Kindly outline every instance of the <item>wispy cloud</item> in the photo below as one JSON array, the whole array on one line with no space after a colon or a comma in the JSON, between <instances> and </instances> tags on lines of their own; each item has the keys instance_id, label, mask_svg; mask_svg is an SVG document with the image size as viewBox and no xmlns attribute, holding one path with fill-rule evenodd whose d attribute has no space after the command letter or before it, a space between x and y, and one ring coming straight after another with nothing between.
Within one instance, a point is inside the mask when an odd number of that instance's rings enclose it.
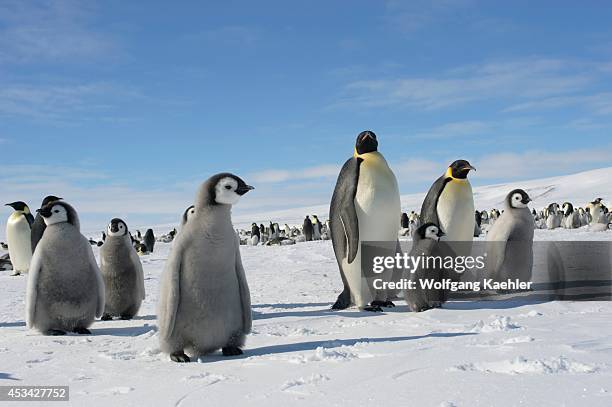
<instances>
[{"instance_id":1,"label":"wispy cloud","mask_svg":"<svg viewBox=\"0 0 612 407\"><path fill-rule=\"evenodd\" d=\"M116 50L116 44L108 36L94 30L91 25L94 13L92 3L67 0L35 2L26 2L15 0L0 1L0 58L0 62L8 63L43 62L65 62L75 59L79 61L86 60L94 60L108 55Z\"/></svg>"},{"instance_id":2,"label":"wispy cloud","mask_svg":"<svg viewBox=\"0 0 612 407\"><path fill-rule=\"evenodd\" d=\"M185 38L186 40L200 42L204 41L210 44L228 46L252 46L260 40L262 35L262 30L255 27L240 25L228 25L225 26L207 29L188 34Z\"/></svg>"},{"instance_id":3,"label":"wispy cloud","mask_svg":"<svg viewBox=\"0 0 612 407\"><path fill-rule=\"evenodd\" d=\"M338 165L327 164L295 170L291 169L276 169L266 170L254 173L248 177L254 182L267 183L276 183L294 180L302 180L328 178L337 176L339 172L340 166Z\"/></svg>"},{"instance_id":4,"label":"wispy cloud","mask_svg":"<svg viewBox=\"0 0 612 407\"><path fill-rule=\"evenodd\" d=\"M414 77L369 79L350 82L345 86L343 95L335 106L389 107L405 107L432 110L463 104L492 100L498 102L517 100L532 100L563 95L581 90L594 80L592 70L577 71L570 62L554 59L533 58L511 61L486 63L479 65L462 66L431 77Z\"/></svg>"},{"instance_id":5,"label":"wispy cloud","mask_svg":"<svg viewBox=\"0 0 612 407\"><path fill-rule=\"evenodd\" d=\"M606 92L589 95L578 95L560 96L525 102L509 106L504 111L508 112L551 109L555 109L569 107L579 107L588 109L589 112L600 115L607 115L612 114L612 93Z\"/></svg>"},{"instance_id":6,"label":"wispy cloud","mask_svg":"<svg viewBox=\"0 0 612 407\"><path fill-rule=\"evenodd\" d=\"M397 30L404 33L412 33L435 23L439 23L454 15L456 11L472 3L470 0L457 0L427 1L423 0L411 1L401 1L394 0L386 2L387 13L385 17L385 22Z\"/></svg>"},{"instance_id":7,"label":"wispy cloud","mask_svg":"<svg viewBox=\"0 0 612 407\"><path fill-rule=\"evenodd\" d=\"M472 120L468 121L463 121L447 123L433 128L429 130L415 133L414 137L419 138L425 138L429 139L434 138L448 138L478 135L488 132L492 128L491 124L482 121Z\"/></svg>"}]
</instances>

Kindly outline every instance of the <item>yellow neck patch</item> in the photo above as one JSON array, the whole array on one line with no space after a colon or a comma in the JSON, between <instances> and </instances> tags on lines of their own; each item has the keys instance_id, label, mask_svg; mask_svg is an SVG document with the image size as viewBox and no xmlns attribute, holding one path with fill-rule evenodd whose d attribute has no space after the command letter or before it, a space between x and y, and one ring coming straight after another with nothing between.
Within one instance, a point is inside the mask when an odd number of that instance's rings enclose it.
<instances>
[{"instance_id":1,"label":"yellow neck patch","mask_svg":"<svg viewBox=\"0 0 612 407\"><path fill-rule=\"evenodd\" d=\"M452 175L452 171L451 167L448 167L446 171L445 176L447 178L451 178L452 181L462 182L466 182L467 180L467 178L462 179L458 178L456 178Z\"/></svg>"}]
</instances>

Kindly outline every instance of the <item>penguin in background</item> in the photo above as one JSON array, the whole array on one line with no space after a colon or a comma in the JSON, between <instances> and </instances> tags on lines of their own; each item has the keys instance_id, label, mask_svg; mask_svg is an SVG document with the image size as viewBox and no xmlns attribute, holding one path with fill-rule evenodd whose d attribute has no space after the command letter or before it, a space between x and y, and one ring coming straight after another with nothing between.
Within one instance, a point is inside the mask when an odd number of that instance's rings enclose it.
<instances>
[{"instance_id":1,"label":"penguin in background","mask_svg":"<svg viewBox=\"0 0 612 407\"><path fill-rule=\"evenodd\" d=\"M104 309L105 294L102 276L87 238L80 233L78 215L74 208L64 201L56 201L48 204L38 210L47 226L41 239L38 243L30 266L26 294L26 323L29 328L34 328L47 335L63 335L67 332L74 332L80 334L90 334L88 327L93 323L95 318L101 316Z\"/></svg>"},{"instance_id":2,"label":"penguin in background","mask_svg":"<svg viewBox=\"0 0 612 407\"><path fill-rule=\"evenodd\" d=\"M449 241L473 241L475 222L474 214L475 210L472 188L467 177L470 171L476 170L467 160L456 160L449 166L444 174L436 180L425 197L421 210L421 220L424 224L429 222L439 226Z\"/></svg>"},{"instance_id":3,"label":"penguin in background","mask_svg":"<svg viewBox=\"0 0 612 407\"><path fill-rule=\"evenodd\" d=\"M487 251L486 264L488 277L498 281L504 281L508 279L519 279L526 282L531 280L533 261L533 247L534 225L533 218L527 205L531 200L527 193L521 189L515 189L508 194L505 199L505 210L489 231L486 238L487 244Z\"/></svg>"},{"instance_id":4,"label":"penguin in background","mask_svg":"<svg viewBox=\"0 0 612 407\"><path fill-rule=\"evenodd\" d=\"M484 210L480 212L481 218L481 226L489 223L489 215L487 211L485 210Z\"/></svg>"},{"instance_id":5,"label":"penguin in background","mask_svg":"<svg viewBox=\"0 0 612 407\"><path fill-rule=\"evenodd\" d=\"M146 246L147 252L152 253L153 253L155 242L156 242L154 234L152 229L148 228L145 234L143 241L144 245Z\"/></svg>"},{"instance_id":6,"label":"penguin in background","mask_svg":"<svg viewBox=\"0 0 612 407\"><path fill-rule=\"evenodd\" d=\"M354 303L360 310L373 311L382 311L382 307L393 307L391 300L395 292L374 289L361 268L361 241L396 242L396 245L388 255L395 255L397 249L399 228L398 219L401 213L399 191L396 178L383 156L378 150L377 136L371 131L363 131L356 138L354 156L346 161L339 174L330 205L331 234L333 247L343 284L343 290L331 309L345 309ZM387 270L378 276L384 281L390 281L395 270Z\"/></svg>"},{"instance_id":7,"label":"penguin in background","mask_svg":"<svg viewBox=\"0 0 612 407\"><path fill-rule=\"evenodd\" d=\"M313 239L314 230L312 222L309 217L307 215L303 223L303 232L306 241L312 241Z\"/></svg>"},{"instance_id":8,"label":"penguin in background","mask_svg":"<svg viewBox=\"0 0 612 407\"><path fill-rule=\"evenodd\" d=\"M292 232L290 227L286 222L284 225L284 229L285 237L289 237L288 238L292 237Z\"/></svg>"},{"instance_id":9,"label":"penguin in background","mask_svg":"<svg viewBox=\"0 0 612 407\"><path fill-rule=\"evenodd\" d=\"M479 237L482 232L481 226L482 222L480 211L476 210L474 215L475 219L474 233L474 237Z\"/></svg>"},{"instance_id":10,"label":"penguin in background","mask_svg":"<svg viewBox=\"0 0 612 407\"><path fill-rule=\"evenodd\" d=\"M404 270L403 278L415 282L415 289L404 289L404 299L413 312L421 312L433 308L440 307L446 300L447 295L444 289L429 289L421 287L421 281L430 280L441 281L451 276L450 271L440 267L430 268L424 268L421 263L412 273L410 270ZM439 256L444 259L447 256L454 256L454 253L450 247L439 240L444 234L438 226L430 221L420 226L415 232L413 236L413 244L409 255L413 257L424 256Z\"/></svg>"},{"instance_id":11,"label":"penguin in background","mask_svg":"<svg viewBox=\"0 0 612 407\"><path fill-rule=\"evenodd\" d=\"M142 265L138 255L131 242L127 225L124 221L118 218L113 218L107 228L108 236L100 250L100 267L105 287L105 307L101 320L110 320L114 317L119 317L124 320L132 319L138 312L145 297L144 276Z\"/></svg>"},{"instance_id":12,"label":"penguin in background","mask_svg":"<svg viewBox=\"0 0 612 407\"><path fill-rule=\"evenodd\" d=\"M252 223L251 230L251 237L248 243L252 246L256 246L259 244L260 240L260 232L259 228L256 223Z\"/></svg>"},{"instance_id":13,"label":"penguin in background","mask_svg":"<svg viewBox=\"0 0 612 407\"><path fill-rule=\"evenodd\" d=\"M321 240L322 229L322 225L318 219L317 215L312 215L313 217L313 222L312 220L313 228L313 240Z\"/></svg>"},{"instance_id":14,"label":"penguin in background","mask_svg":"<svg viewBox=\"0 0 612 407\"><path fill-rule=\"evenodd\" d=\"M569 229L580 228L580 221L578 212L574 210L573 205L569 202L565 202L563 205L563 227Z\"/></svg>"},{"instance_id":15,"label":"penguin in background","mask_svg":"<svg viewBox=\"0 0 612 407\"><path fill-rule=\"evenodd\" d=\"M13 277L22 273L26 273L29 269L32 258L31 235L31 227L34 222L34 219L27 204L21 201L5 204L15 211L9 216L6 227L6 234L9 254L13 268Z\"/></svg>"},{"instance_id":16,"label":"penguin in background","mask_svg":"<svg viewBox=\"0 0 612 407\"><path fill-rule=\"evenodd\" d=\"M38 242L41 238L43 234L46 227L45 223L41 215L37 212L33 223L31 229L31 245L32 253L34 253L36 246ZM63 199L54 195L49 195L44 198L42 202L40 207L44 207L49 203L58 201Z\"/></svg>"},{"instance_id":17,"label":"penguin in background","mask_svg":"<svg viewBox=\"0 0 612 407\"><path fill-rule=\"evenodd\" d=\"M181 229L187 223L190 218L194 215L195 211L194 205L191 205L184 211L182 216L181 219Z\"/></svg>"},{"instance_id":18,"label":"penguin in background","mask_svg":"<svg viewBox=\"0 0 612 407\"><path fill-rule=\"evenodd\" d=\"M547 229L555 229L561 226L562 222L562 216L559 212L559 207L557 203L551 203L547 208L548 215L547 216L546 223Z\"/></svg>"},{"instance_id":19,"label":"penguin in background","mask_svg":"<svg viewBox=\"0 0 612 407\"><path fill-rule=\"evenodd\" d=\"M224 356L242 355L241 349L252 324L250 293L240 255L239 240L234 231L231 218L231 209L245 193L254 189L237 176L229 173L220 173L211 177L200 186L195 201L195 213L175 240L162 275L158 309L158 322L161 351L170 354L170 359L176 362L187 362L191 360L186 351L193 356L208 354L221 348Z\"/></svg>"},{"instance_id":20,"label":"penguin in background","mask_svg":"<svg viewBox=\"0 0 612 407\"><path fill-rule=\"evenodd\" d=\"M405 229L409 228L410 220L409 222L408 214L404 212L402 212L400 220L400 224L402 229Z\"/></svg>"}]
</instances>

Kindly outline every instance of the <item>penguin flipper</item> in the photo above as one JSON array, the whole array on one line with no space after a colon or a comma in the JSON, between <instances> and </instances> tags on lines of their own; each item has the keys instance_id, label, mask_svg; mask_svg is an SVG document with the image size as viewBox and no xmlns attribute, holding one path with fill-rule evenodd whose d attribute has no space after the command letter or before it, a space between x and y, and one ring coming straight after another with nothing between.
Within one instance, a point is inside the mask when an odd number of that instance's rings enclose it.
<instances>
[{"instance_id":1,"label":"penguin flipper","mask_svg":"<svg viewBox=\"0 0 612 407\"><path fill-rule=\"evenodd\" d=\"M359 158L351 158L345 163L340 172L333 195L330 209L331 227L331 232L337 259L340 264L345 257L349 264L353 262L357 254L359 247L359 232L358 219L355 207L354 201L357 191L360 165L363 159Z\"/></svg>"},{"instance_id":2,"label":"penguin flipper","mask_svg":"<svg viewBox=\"0 0 612 407\"><path fill-rule=\"evenodd\" d=\"M440 227L437 211L437 206L439 198L447 182L452 179L448 177L444 176L439 177L430 188L423 202L420 215L421 219L421 224L432 222Z\"/></svg>"},{"instance_id":3,"label":"penguin flipper","mask_svg":"<svg viewBox=\"0 0 612 407\"><path fill-rule=\"evenodd\" d=\"M28 328L33 328L36 312L36 306L39 275L42 269L42 256L40 251L37 251L32 258L28 274L26 297L25 301L26 303L26 324Z\"/></svg>"},{"instance_id":4,"label":"penguin flipper","mask_svg":"<svg viewBox=\"0 0 612 407\"><path fill-rule=\"evenodd\" d=\"M158 314L158 321L160 336L164 339L169 340L173 332L180 298L180 281L182 253L178 250L179 246L176 245L167 260L165 268L162 275L160 287L160 300Z\"/></svg>"},{"instance_id":5,"label":"penguin flipper","mask_svg":"<svg viewBox=\"0 0 612 407\"><path fill-rule=\"evenodd\" d=\"M30 213L26 213L25 216L27 220L30 227L31 228L34 222L34 218L32 214Z\"/></svg>"},{"instance_id":6,"label":"penguin flipper","mask_svg":"<svg viewBox=\"0 0 612 407\"><path fill-rule=\"evenodd\" d=\"M240 252L240 240L237 235L236 244L236 275L238 280L240 297L241 301L243 318L243 334L247 334L251 331L252 325L252 317L250 293L244 269L242 264Z\"/></svg>"},{"instance_id":7,"label":"penguin flipper","mask_svg":"<svg viewBox=\"0 0 612 407\"><path fill-rule=\"evenodd\" d=\"M130 245L130 257L136 269L137 277L138 281L137 282L141 295L141 297L144 301L145 297L144 274L142 264L138 255L135 249Z\"/></svg>"},{"instance_id":8,"label":"penguin flipper","mask_svg":"<svg viewBox=\"0 0 612 407\"><path fill-rule=\"evenodd\" d=\"M87 241L87 247L89 258L89 263L92 271L95 275L97 284L97 290L96 317L101 317L103 313L105 306L105 287L103 279L102 274L98 266L90 244Z\"/></svg>"}]
</instances>

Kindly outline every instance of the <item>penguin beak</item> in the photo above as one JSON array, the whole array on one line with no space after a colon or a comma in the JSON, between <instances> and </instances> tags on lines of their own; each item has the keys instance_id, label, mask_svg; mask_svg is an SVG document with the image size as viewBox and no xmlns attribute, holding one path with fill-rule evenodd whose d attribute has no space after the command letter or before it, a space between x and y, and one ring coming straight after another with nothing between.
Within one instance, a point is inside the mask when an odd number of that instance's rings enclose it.
<instances>
[{"instance_id":1,"label":"penguin beak","mask_svg":"<svg viewBox=\"0 0 612 407\"><path fill-rule=\"evenodd\" d=\"M112 223L110 227L110 231L114 233L118 232L119 228L118 230L118 224L116 223Z\"/></svg>"},{"instance_id":2,"label":"penguin beak","mask_svg":"<svg viewBox=\"0 0 612 407\"><path fill-rule=\"evenodd\" d=\"M438 237L441 237L447 235L441 230L439 230L438 235Z\"/></svg>"},{"instance_id":3,"label":"penguin beak","mask_svg":"<svg viewBox=\"0 0 612 407\"><path fill-rule=\"evenodd\" d=\"M42 216L46 218L50 217L52 213L51 212L51 207L45 206L45 207L38 209L37 212Z\"/></svg>"},{"instance_id":4,"label":"penguin beak","mask_svg":"<svg viewBox=\"0 0 612 407\"><path fill-rule=\"evenodd\" d=\"M238 186L235 192L239 195L241 195L241 196L254 189L254 187L249 185L245 185L243 186Z\"/></svg>"},{"instance_id":5,"label":"penguin beak","mask_svg":"<svg viewBox=\"0 0 612 407\"><path fill-rule=\"evenodd\" d=\"M528 197L526 198L524 198L521 202L524 204L526 204L530 202L531 201L533 201Z\"/></svg>"},{"instance_id":6,"label":"penguin beak","mask_svg":"<svg viewBox=\"0 0 612 407\"><path fill-rule=\"evenodd\" d=\"M462 166L462 170L466 170L468 171L473 170L471 171L476 171L476 168L469 164L467 165L463 167Z\"/></svg>"}]
</instances>

